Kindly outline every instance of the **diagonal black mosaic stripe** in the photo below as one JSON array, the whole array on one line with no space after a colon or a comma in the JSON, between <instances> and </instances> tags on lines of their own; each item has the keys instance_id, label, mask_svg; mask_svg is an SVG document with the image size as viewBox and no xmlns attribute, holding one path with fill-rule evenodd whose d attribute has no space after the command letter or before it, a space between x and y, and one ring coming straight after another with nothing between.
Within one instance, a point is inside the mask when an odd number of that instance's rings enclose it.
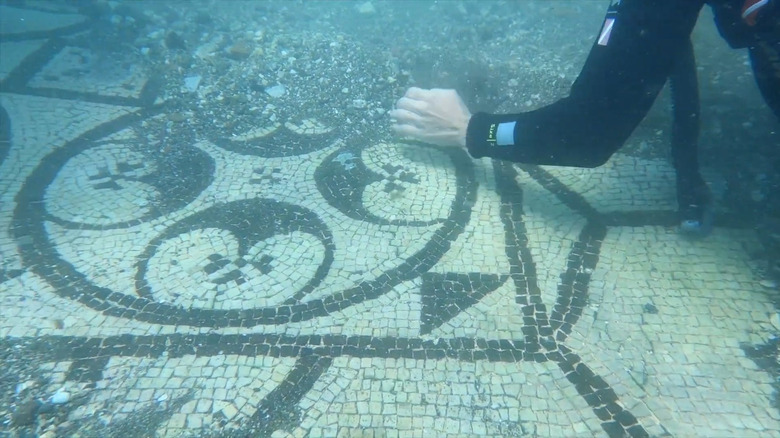
<instances>
[{"instance_id":1,"label":"diagonal black mosaic stripe","mask_svg":"<svg viewBox=\"0 0 780 438\"><path fill-rule=\"evenodd\" d=\"M242 429L263 436L270 436L274 431L287 429L291 425L299 425L302 415L298 406L303 397L314 385L319 378L331 365L333 359L325 357L305 356L298 361L285 380L281 383L265 397L248 423L244 425Z\"/></svg>"},{"instance_id":2,"label":"diagonal black mosaic stripe","mask_svg":"<svg viewBox=\"0 0 780 438\"><path fill-rule=\"evenodd\" d=\"M591 206L583 196L561 182L547 171L538 166L522 164L515 164L516 167L525 172L545 189L551 193L570 209L579 214L588 220L595 222L604 222L604 215Z\"/></svg>"},{"instance_id":3,"label":"diagonal black mosaic stripe","mask_svg":"<svg viewBox=\"0 0 780 438\"><path fill-rule=\"evenodd\" d=\"M677 212L672 210L651 210L617 211L605 213L599 212L589 205L583 196L568 187L542 168L536 166L521 164L515 165L525 172L547 190L554 194L561 202L587 219L597 223L612 227L629 227L652 226L679 227L679 218ZM715 222L716 226L736 229L749 228L755 225L755 217L725 212L718 212Z\"/></svg>"},{"instance_id":4,"label":"diagonal black mosaic stripe","mask_svg":"<svg viewBox=\"0 0 780 438\"><path fill-rule=\"evenodd\" d=\"M518 299L524 315L524 330L527 346L527 355L533 355L539 361L549 360L555 362L602 422L602 427L609 437L649 437L648 433L633 415L622 407L615 393L601 377L595 375L580 358L563 344L581 315L587 303L590 274L596 267L602 242L607 231L603 215L598 212L581 196L538 167L521 165L519 167L556 196L571 209L585 216L586 222L576 242L572 246L558 288L557 300L548 318L536 285L536 293L526 293L527 300ZM516 245L508 254L511 265L520 266L520 260L528 260L527 264L532 264L522 217L522 193L515 183L517 174L515 168L507 163L496 163L496 179L502 198L502 213L506 210L506 216L502 214L507 231L507 246ZM527 280L518 274L518 298L528 287ZM546 353L539 352L542 347Z\"/></svg>"},{"instance_id":5,"label":"diagonal black mosaic stripe","mask_svg":"<svg viewBox=\"0 0 780 438\"><path fill-rule=\"evenodd\" d=\"M602 242L606 235L607 229L604 225L588 221L581 231L577 241L573 245L568 257L565 271L561 276L561 281L558 287L557 299L550 316L551 327L556 331L556 342L563 342L570 333L582 314L583 310L588 302L588 290L591 274L597 265Z\"/></svg>"},{"instance_id":6,"label":"diagonal black mosaic stripe","mask_svg":"<svg viewBox=\"0 0 780 438\"><path fill-rule=\"evenodd\" d=\"M638 419L621 405L615 392L604 379L594 373L587 365L583 363L578 355L565 347L561 346L555 361L566 376L602 422L602 427L611 438L620 438L629 436L633 438L646 438L650 436L643 426L639 424Z\"/></svg>"},{"instance_id":7,"label":"diagonal black mosaic stripe","mask_svg":"<svg viewBox=\"0 0 780 438\"><path fill-rule=\"evenodd\" d=\"M505 245L507 258L510 266L510 277L514 283L516 290L516 301L520 306L523 316L523 331L527 348L531 352L541 356L542 342L546 344L546 348L554 346L554 341L550 342L553 332L549 325L546 308L542 300L536 274L536 267L529 248L527 233L523 219L523 200L522 189L515 184L516 172L510 163L494 161L494 175L501 202L500 212L505 231Z\"/></svg>"}]
</instances>

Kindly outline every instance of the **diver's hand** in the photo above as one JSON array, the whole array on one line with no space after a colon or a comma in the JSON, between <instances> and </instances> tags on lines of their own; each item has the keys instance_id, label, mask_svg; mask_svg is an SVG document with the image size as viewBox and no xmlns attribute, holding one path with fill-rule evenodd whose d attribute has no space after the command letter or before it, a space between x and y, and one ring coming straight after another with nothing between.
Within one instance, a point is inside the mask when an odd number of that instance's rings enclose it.
<instances>
[{"instance_id":1,"label":"diver's hand","mask_svg":"<svg viewBox=\"0 0 780 438\"><path fill-rule=\"evenodd\" d=\"M389 113L392 120L392 129L399 135L424 142L442 146L466 147L466 132L471 115L468 109L456 91L451 89L433 89L427 90L414 87L407 90L404 96L397 101L396 108Z\"/></svg>"}]
</instances>

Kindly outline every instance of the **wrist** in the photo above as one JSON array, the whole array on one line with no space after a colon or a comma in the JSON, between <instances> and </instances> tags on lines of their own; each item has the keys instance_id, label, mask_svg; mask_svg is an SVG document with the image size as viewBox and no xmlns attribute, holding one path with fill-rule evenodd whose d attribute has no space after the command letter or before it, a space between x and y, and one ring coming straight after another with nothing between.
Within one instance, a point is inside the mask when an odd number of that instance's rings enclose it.
<instances>
[{"instance_id":1,"label":"wrist","mask_svg":"<svg viewBox=\"0 0 780 438\"><path fill-rule=\"evenodd\" d=\"M464 119L461 124L459 131L458 139L458 143L460 147L466 148L467 144L467 137L468 127L472 116L469 113Z\"/></svg>"},{"instance_id":2,"label":"wrist","mask_svg":"<svg viewBox=\"0 0 780 438\"><path fill-rule=\"evenodd\" d=\"M474 158L480 158L488 155L488 150L492 144L490 141L491 135L491 123L492 117L488 114L479 112L472 115L468 120L466 129L465 146L469 154Z\"/></svg>"}]
</instances>

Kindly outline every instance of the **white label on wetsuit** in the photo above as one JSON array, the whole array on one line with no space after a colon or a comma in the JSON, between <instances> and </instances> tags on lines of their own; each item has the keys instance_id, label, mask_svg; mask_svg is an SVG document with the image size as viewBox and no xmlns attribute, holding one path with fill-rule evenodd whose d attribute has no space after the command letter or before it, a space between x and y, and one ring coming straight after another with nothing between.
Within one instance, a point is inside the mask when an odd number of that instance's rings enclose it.
<instances>
[{"instance_id":1,"label":"white label on wetsuit","mask_svg":"<svg viewBox=\"0 0 780 438\"><path fill-rule=\"evenodd\" d=\"M598 45L605 46L607 45L614 25L615 19L613 18L607 18L604 23L603 27L598 39Z\"/></svg>"},{"instance_id":2,"label":"white label on wetsuit","mask_svg":"<svg viewBox=\"0 0 780 438\"><path fill-rule=\"evenodd\" d=\"M516 122L499 123L496 133L496 144L499 146L503 146L514 145L514 131Z\"/></svg>"}]
</instances>

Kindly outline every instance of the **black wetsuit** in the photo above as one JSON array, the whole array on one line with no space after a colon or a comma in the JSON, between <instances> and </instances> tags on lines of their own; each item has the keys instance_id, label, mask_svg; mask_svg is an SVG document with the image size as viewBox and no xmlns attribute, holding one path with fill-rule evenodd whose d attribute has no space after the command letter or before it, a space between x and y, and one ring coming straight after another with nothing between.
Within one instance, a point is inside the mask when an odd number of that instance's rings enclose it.
<instances>
[{"instance_id":1,"label":"black wetsuit","mask_svg":"<svg viewBox=\"0 0 780 438\"><path fill-rule=\"evenodd\" d=\"M542 108L525 113L508 115L474 114L468 126L467 149L474 158L489 157L524 163L584 167L595 167L604 163L620 148L647 113L667 80L679 73L685 86L681 104L696 101L689 110L695 119L694 137L682 141L683 147L673 147L673 155L678 175L691 174L690 178L699 179L695 137L698 131L698 101L690 37L700 11L706 4L712 7L719 32L733 48L748 48L756 79L763 96L776 115L780 114L780 0L752 1L765 4L748 20L742 17L742 9L752 2L743 0L624 0L613 2L582 71L573 85L569 96Z\"/></svg>"}]
</instances>

